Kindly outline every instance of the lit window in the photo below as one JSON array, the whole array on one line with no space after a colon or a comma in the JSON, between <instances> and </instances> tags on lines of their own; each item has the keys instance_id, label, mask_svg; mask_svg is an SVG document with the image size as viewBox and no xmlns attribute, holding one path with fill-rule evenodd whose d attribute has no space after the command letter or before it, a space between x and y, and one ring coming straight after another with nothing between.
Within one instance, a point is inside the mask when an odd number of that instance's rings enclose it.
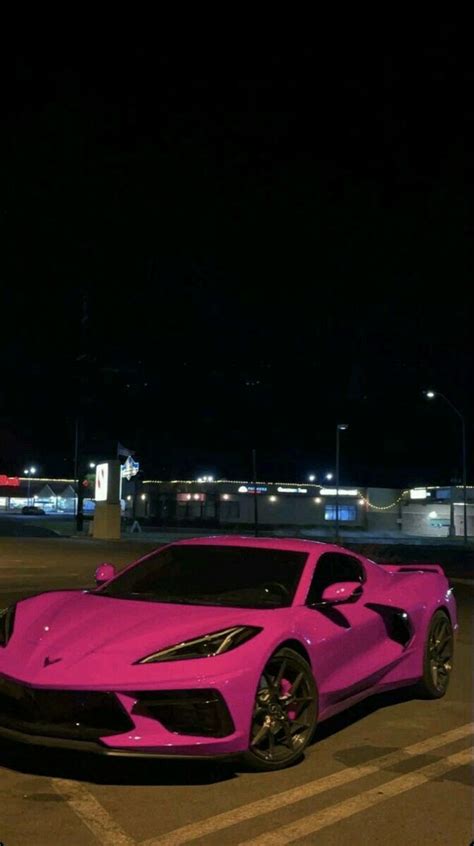
<instances>
[{"instance_id":1,"label":"lit window","mask_svg":"<svg viewBox=\"0 0 474 846\"><path fill-rule=\"evenodd\" d=\"M339 505L339 521L344 522L356 521L356 506L350 505ZM326 505L324 519L327 521L336 521L336 505L330 504L332 505Z\"/></svg>"}]
</instances>

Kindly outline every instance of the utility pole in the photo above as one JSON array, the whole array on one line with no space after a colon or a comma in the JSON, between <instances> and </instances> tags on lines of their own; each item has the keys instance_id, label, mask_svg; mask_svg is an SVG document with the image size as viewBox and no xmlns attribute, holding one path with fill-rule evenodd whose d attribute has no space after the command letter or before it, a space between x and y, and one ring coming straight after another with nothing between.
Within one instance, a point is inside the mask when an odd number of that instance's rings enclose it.
<instances>
[{"instance_id":1,"label":"utility pole","mask_svg":"<svg viewBox=\"0 0 474 846\"><path fill-rule=\"evenodd\" d=\"M254 498L254 533L255 537L258 537L258 505L257 482L256 457L256 449L252 449L252 470L253 482L254 492L253 490Z\"/></svg>"},{"instance_id":2,"label":"utility pole","mask_svg":"<svg viewBox=\"0 0 474 846\"><path fill-rule=\"evenodd\" d=\"M76 418L75 425L75 440L74 463L74 485L75 489L74 508L74 517L76 517L78 510L78 461L79 439L79 420L80 419Z\"/></svg>"},{"instance_id":3,"label":"utility pole","mask_svg":"<svg viewBox=\"0 0 474 846\"><path fill-rule=\"evenodd\" d=\"M340 431L348 430L348 424L337 424L336 429L336 503L335 526L335 537L336 543L339 543L339 495L340 473Z\"/></svg>"}]
</instances>

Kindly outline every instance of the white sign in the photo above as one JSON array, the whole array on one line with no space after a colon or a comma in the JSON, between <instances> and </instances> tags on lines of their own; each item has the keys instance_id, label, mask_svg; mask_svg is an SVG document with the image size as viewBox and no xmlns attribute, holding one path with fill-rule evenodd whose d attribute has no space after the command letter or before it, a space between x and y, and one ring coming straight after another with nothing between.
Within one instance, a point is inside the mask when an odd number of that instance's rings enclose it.
<instances>
[{"instance_id":1,"label":"white sign","mask_svg":"<svg viewBox=\"0 0 474 846\"><path fill-rule=\"evenodd\" d=\"M259 486L255 487L254 485L241 485L238 489L238 493L263 493L268 490L267 486Z\"/></svg>"},{"instance_id":2,"label":"white sign","mask_svg":"<svg viewBox=\"0 0 474 846\"><path fill-rule=\"evenodd\" d=\"M96 465L95 501L107 501L108 487L108 472L109 468L108 463L105 463Z\"/></svg>"},{"instance_id":3,"label":"white sign","mask_svg":"<svg viewBox=\"0 0 474 846\"><path fill-rule=\"evenodd\" d=\"M286 487L280 486L276 489L281 493L289 493L306 494L307 492L307 488L295 487Z\"/></svg>"},{"instance_id":4,"label":"white sign","mask_svg":"<svg viewBox=\"0 0 474 846\"><path fill-rule=\"evenodd\" d=\"M410 492L410 499L418 500L425 499L430 495L426 489L427 488L419 488L417 489L411 489Z\"/></svg>"},{"instance_id":5,"label":"white sign","mask_svg":"<svg viewBox=\"0 0 474 846\"><path fill-rule=\"evenodd\" d=\"M357 489L343 489L339 488L339 496L358 496L359 492ZM325 496L337 496L337 488L320 488L320 495Z\"/></svg>"}]
</instances>

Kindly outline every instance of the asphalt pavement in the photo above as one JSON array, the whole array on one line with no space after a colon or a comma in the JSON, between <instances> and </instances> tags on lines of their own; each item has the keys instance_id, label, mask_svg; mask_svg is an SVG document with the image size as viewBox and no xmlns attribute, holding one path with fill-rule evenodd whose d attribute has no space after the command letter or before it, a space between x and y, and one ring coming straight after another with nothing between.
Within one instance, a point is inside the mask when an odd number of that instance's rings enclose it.
<instances>
[{"instance_id":1,"label":"asphalt pavement","mask_svg":"<svg viewBox=\"0 0 474 846\"><path fill-rule=\"evenodd\" d=\"M320 725L303 761L289 770L259 775L221 764L148 761L104 760L83 754L23 748L0 742L0 840L6 846L169 846L192 843L198 846L272 846L289 843L323 846L381 844L385 846L469 846L474 837L472 801L473 663L473 580L468 570L457 570L455 560L447 563L458 601L460 632L456 645L455 666L448 695L441 701L428 702L412 698L408 691L377 696ZM98 564L108 560L120 567L152 548L151 542L140 538L113 542L52 538L0 538L0 606L45 589L92 586L94 570Z\"/></svg>"}]
</instances>

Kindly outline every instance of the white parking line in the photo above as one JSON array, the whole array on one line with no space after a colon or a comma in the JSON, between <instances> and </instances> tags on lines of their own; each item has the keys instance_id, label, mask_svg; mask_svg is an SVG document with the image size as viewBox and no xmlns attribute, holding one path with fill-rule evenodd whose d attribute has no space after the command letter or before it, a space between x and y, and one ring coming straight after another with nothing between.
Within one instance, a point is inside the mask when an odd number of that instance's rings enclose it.
<instances>
[{"instance_id":1,"label":"white parking line","mask_svg":"<svg viewBox=\"0 0 474 846\"><path fill-rule=\"evenodd\" d=\"M248 840L239 842L238 846L282 846L321 830L351 816L410 790L438 777L451 770L472 763L473 748L469 748L390 781L342 802L337 803L280 828Z\"/></svg>"},{"instance_id":2,"label":"white parking line","mask_svg":"<svg viewBox=\"0 0 474 846\"><path fill-rule=\"evenodd\" d=\"M69 805L94 835L102 846L136 846L136 841L129 837L120 826L94 797L82 783L60 779L53 779L52 784L57 793L63 797Z\"/></svg>"},{"instance_id":3,"label":"white parking line","mask_svg":"<svg viewBox=\"0 0 474 846\"><path fill-rule=\"evenodd\" d=\"M373 763L349 767L299 786L236 808L174 830L168 834L143 841L140 846L178 846L256 817L282 808L373 774L388 766L399 763L411 757L425 754L441 746L454 742L472 734L474 730L474 723L469 723L454 729L375 759Z\"/></svg>"}]
</instances>

